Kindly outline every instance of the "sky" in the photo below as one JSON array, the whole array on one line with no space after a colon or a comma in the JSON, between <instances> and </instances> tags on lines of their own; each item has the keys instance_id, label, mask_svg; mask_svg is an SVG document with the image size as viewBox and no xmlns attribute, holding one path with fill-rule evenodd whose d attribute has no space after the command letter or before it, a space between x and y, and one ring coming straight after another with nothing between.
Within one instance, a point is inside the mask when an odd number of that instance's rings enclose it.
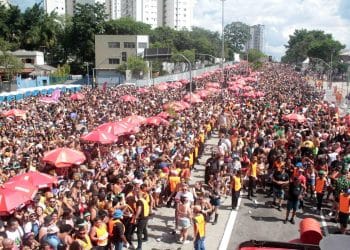
<instances>
[{"instance_id":1,"label":"sky","mask_svg":"<svg viewBox=\"0 0 350 250\"><path fill-rule=\"evenodd\" d=\"M226 0L224 3L224 25L237 21L240 21L249 25L260 24L265 25L265 53L272 56L278 60L285 54L285 46L289 40L289 36L293 34L295 30L304 28L308 30L322 30L333 35L333 38L339 41L349 49L350 47L350 0ZM221 32L222 8L222 0L197 0L194 12L194 25L215 31Z\"/></svg>"}]
</instances>

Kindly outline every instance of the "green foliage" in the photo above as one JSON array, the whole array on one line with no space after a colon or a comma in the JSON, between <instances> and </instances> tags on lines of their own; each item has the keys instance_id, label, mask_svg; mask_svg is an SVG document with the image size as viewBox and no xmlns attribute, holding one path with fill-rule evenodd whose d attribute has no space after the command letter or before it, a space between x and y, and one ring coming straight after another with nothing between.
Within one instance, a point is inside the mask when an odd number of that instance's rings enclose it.
<instances>
[{"instance_id":1,"label":"green foliage","mask_svg":"<svg viewBox=\"0 0 350 250\"><path fill-rule=\"evenodd\" d=\"M104 13L104 5L97 3L94 5L84 4L86 5L77 4L75 14L72 19L72 27L71 31L70 42L72 46L72 50L75 52L76 60L80 63L87 62L94 63L95 55L94 47L95 39L95 35L104 33L104 27L106 15Z\"/></svg>"},{"instance_id":2,"label":"green foliage","mask_svg":"<svg viewBox=\"0 0 350 250\"><path fill-rule=\"evenodd\" d=\"M224 33L225 41L227 44L232 54L235 53L233 52L238 53L243 50L244 47L250 38L250 29L248 25L244 23L240 22L232 22L231 24L227 24L224 29Z\"/></svg>"},{"instance_id":3,"label":"green foliage","mask_svg":"<svg viewBox=\"0 0 350 250\"><path fill-rule=\"evenodd\" d=\"M188 59L191 63L195 62L195 51L193 50L183 50L185 51L178 52L174 52L172 55L171 60L174 62L184 62L188 63L187 61ZM187 60L184 58L185 56L187 59Z\"/></svg>"},{"instance_id":4,"label":"green foliage","mask_svg":"<svg viewBox=\"0 0 350 250\"><path fill-rule=\"evenodd\" d=\"M62 65L58 65L57 67L57 70L52 74L51 75L55 77L64 77L69 75L70 73L70 65L66 64Z\"/></svg>"},{"instance_id":5,"label":"green foliage","mask_svg":"<svg viewBox=\"0 0 350 250\"><path fill-rule=\"evenodd\" d=\"M331 57L335 62L339 60L339 51L346 47L338 41L334 40L331 34L325 34L324 31L314 30L309 31L305 29L297 30L289 37L288 44L284 46L287 48L285 56L282 59L283 62L288 63L300 64L308 57L312 57L321 59L327 62L331 62Z\"/></svg>"},{"instance_id":6,"label":"green foliage","mask_svg":"<svg viewBox=\"0 0 350 250\"><path fill-rule=\"evenodd\" d=\"M144 75L149 72L147 71L149 70L146 63L142 58L135 56L130 56L129 58L128 56L127 62L120 65L117 69L117 70L121 72L125 72L125 70L130 70L132 74L133 77L139 78L141 74L142 75Z\"/></svg>"},{"instance_id":7,"label":"green foliage","mask_svg":"<svg viewBox=\"0 0 350 250\"><path fill-rule=\"evenodd\" d=\"M147 24L140 22L134 21L132 18L128 17L124 17L126 18L121 18L117 20L113 20L105 22L105 34L110 35L146 35L150 33L151 31L151 26Z\"/></svg>"},{"instance_id":8,"label":"green foliage","mask_svg":"<svg viewBox=\"0 0 350 250\"><path fill-rule=\"evenodd\" d=\"M267 57L266 55L258 50L254 49L250 49L248 52L248 61L253 63L258 62L259 62L263 59Z\"/></svg>"},{"instance_id":9,"label":"green foliage","mask_svg":"<svg viewBox=\"0 0 350 250\"><path fill-rule=\"evenodd\" d=\"M4 41L1 37L0 40L0 69L3 73L4 71L5 79L5 80L10 81L22 70L23 66L23 64L17 57L13 56L9 53L9 49L10 49L12 45L8 42Z\"/></svg>"}]
</instances>

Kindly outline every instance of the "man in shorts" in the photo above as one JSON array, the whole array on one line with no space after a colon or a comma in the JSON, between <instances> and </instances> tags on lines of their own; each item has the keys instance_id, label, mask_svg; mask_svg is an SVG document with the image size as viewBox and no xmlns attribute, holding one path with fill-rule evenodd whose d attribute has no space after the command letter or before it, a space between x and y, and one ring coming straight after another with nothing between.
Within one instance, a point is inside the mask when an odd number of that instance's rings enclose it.
<instances>
[{"instance_id":1,"label":"man in shorts","mask_svg":"<svg viewBox=\"0 0 350 250\"><path fill-rule=\"evenodd\" d=\"M273 175L273 189L274 197L273 201L274 205L277 205L277 208L280 212L281 210L281 205L284 198L284 186L288 184L289 182L289 175L286 173L285 168L280 169L282 170L276 170L274 174Z\"/></svg>"},{"instance_id":2,"label":"man in shorts","mask_svg":"<svg viewBox=\"0 0 350 250\"><path fill-rule=\"evenodd\" d=\"M303 190L304 189L300 182L300 180L298 177L294 177L293 182L292 181L289 185L288 196L287 206L286 217L284 221L284 224L286 224L288 220L291 209L292 211L292 216L290 220L290 223L295 224L294 218L300 201Z\"/></svg>"}]
</instances>

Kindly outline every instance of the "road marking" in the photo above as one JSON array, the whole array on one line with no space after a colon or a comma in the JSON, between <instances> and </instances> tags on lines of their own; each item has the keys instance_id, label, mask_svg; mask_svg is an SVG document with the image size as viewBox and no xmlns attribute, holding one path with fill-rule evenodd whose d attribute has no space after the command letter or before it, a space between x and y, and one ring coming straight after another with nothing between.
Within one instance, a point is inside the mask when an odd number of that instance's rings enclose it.
<instances>
[{"instance_id":1,"label":"road marking","mask_svg":"<svg viewBox=\"0 0 350 250\"><path fill-rule=\"evenodd\" d=\"M233 210L234 211L231 211L229 219L226 224L224 234L222 238L221 242L218 249L221 250L227 250L227 249L230 239L232 233L236 218L237 218L238 210L237 211ZM241 201L241 197L240 199L239 197L237 205L238 209L239 209Z\"/></svg>"},{"instance_id":2,"label":"road marking","mask_svg":"<svg viewBox=\"0 0 350 250\"><path fill-rule=\"evenodd\" d=\"M325 235L326 237L329 233L326 221L324 216L322 212L322 209L320 212L321 223L324 230Z\"/></svg>"}]
</instances>

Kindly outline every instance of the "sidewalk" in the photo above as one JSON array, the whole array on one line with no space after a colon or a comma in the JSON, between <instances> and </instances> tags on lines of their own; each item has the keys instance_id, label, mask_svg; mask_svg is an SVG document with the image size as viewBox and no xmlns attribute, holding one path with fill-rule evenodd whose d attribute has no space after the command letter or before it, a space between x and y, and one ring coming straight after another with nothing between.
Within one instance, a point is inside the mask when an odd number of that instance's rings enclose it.
<instances>
[{"instance_id":1,"label":"sidewalk","mask_svg":"<svg viewBox=\"0 0 350 250\"><path fill-rule=\"evenodd\" d=\"M143 243L142 250L188 250L193 249L193 241L185 245L177 243L178 235L172 235L171 233L174 228L175 224L174 220L175 212L173 208L162 207L156 211L155 215L149 222L148 230L149 238L148 242ZM206 248L211 250L218 249L222 239L228 219L230 215L231 209L230 205L231 199L230 197L222 197L222 205L219 211L218 223L215 225L207 224L206 231L206 240L205 244ZM196 169L192 174L192 178L189 184L193 185L197 181L204 181L204 172L205 168L204 164L209 157L209 152L205 152L199 160L200 165L195 165ZM217 134L213 134L212 138L206 141L205 147L217 146L218 142ZM189 239L192 239L193 231L193 226L189 230Z\"/></svg>"}]
</instances>

